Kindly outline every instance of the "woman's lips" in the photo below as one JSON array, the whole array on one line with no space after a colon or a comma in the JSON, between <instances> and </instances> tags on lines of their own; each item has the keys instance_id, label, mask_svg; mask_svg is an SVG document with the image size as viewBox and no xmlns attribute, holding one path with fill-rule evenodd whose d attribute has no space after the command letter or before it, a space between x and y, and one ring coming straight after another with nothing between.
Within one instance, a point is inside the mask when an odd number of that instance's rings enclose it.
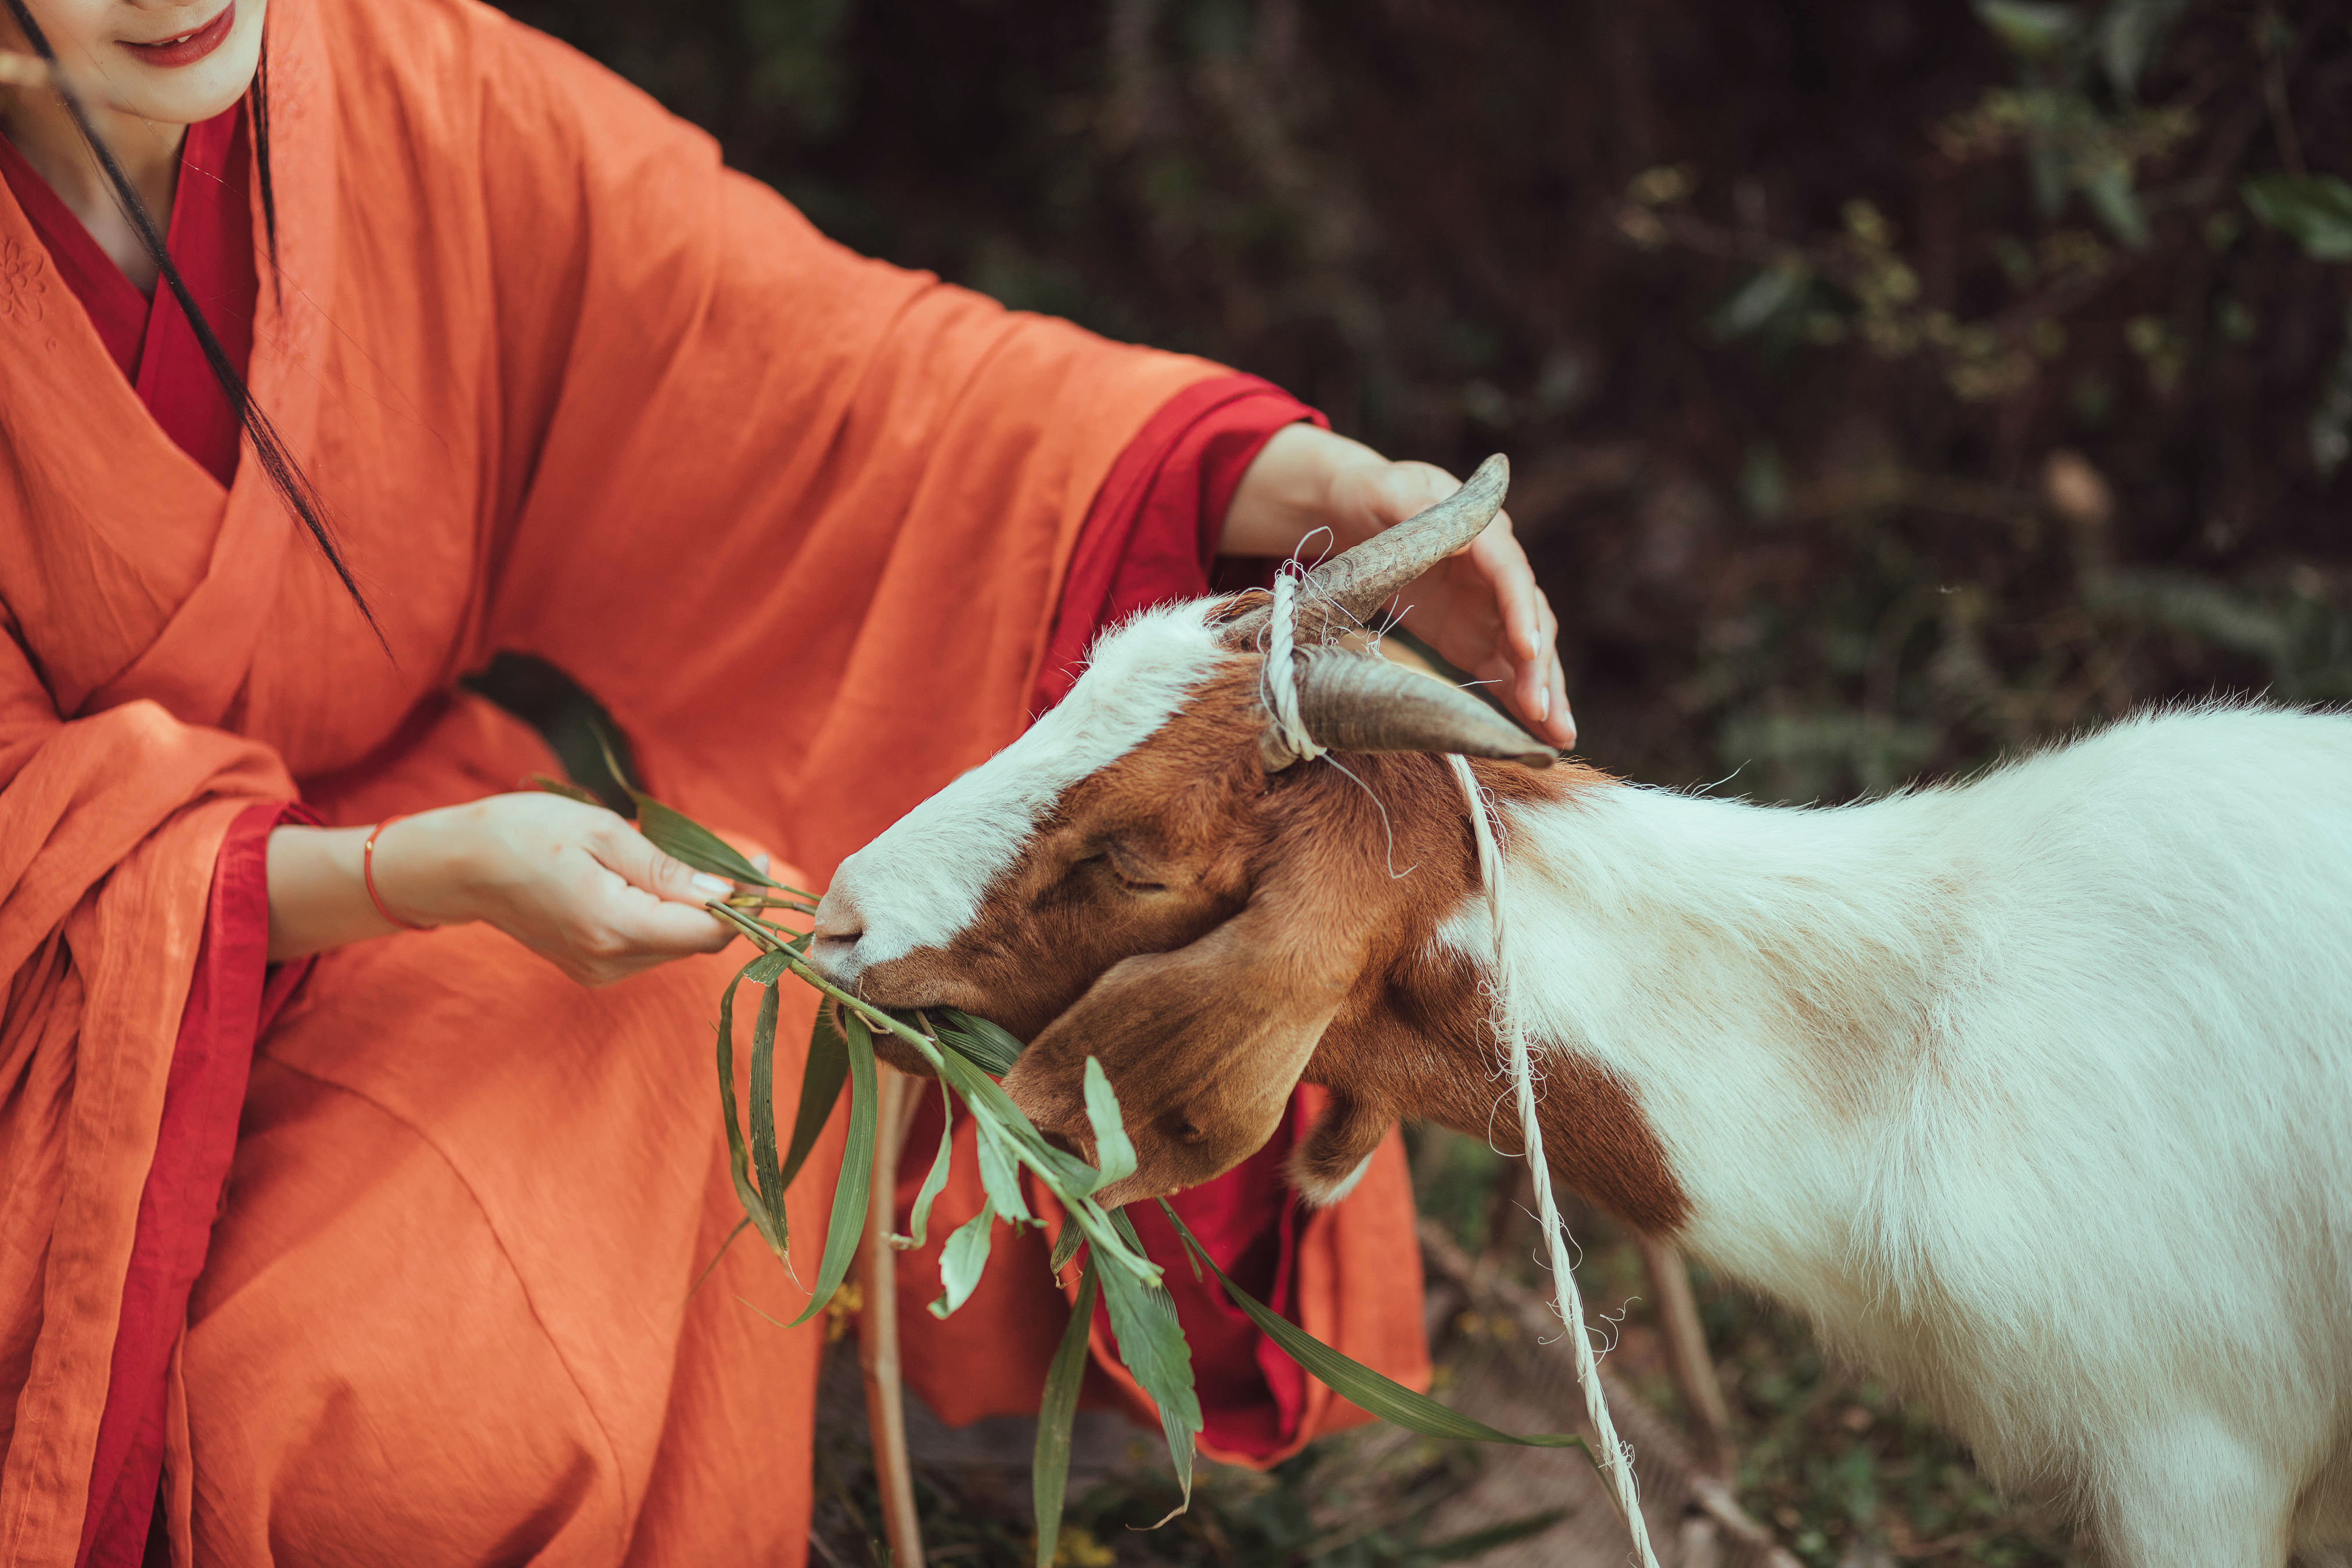
<instances>
[{"instance_id":1,"label":"woman's lips","mask_svg":"<svg viewBox=\"0 0 2352 1568\"><path fill-rule=\"evenodd\" d=\"M214 19L192 32L152 43L121 41L122 47L145 65L168 68L187 66L208 56L226 38L235 22L236 2L232 0Z\"/></svg>"}]
</instances>

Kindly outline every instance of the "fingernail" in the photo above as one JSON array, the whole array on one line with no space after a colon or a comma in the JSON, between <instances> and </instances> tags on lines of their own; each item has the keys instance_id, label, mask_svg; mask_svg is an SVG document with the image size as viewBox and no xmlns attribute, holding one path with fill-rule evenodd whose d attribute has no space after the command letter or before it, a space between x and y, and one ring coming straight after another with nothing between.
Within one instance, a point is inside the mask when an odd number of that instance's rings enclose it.
<instances>
[{"instance_id":1,"label":"fingernail","mask_svg":"<svg viewBox=\"0 0 2352 1568\"><path fill-rule=\"evenodd\" d=\"M691 885L696 890L716 897L722 897L733 891L731 884L722 879L701 872L695 872L690 879Z\"/></svg>"},{"instance_id":2,"label":"fingernail","mask_svg":"<svg viewBox=\"0 0 2352 1568\"><path fill-rule=\"evenodd\" d=\"M768 852L761 852L751 857L751 862L756 869L764 874L771 868L772 858Z\"/></svg>"},{"instance_id":3,"label":"fingernail","mask_svg":"<svg viewBox=\"0 0 2352 1568\"><path fill-rule=\"evenodd\" d=\"M1551 711L1551 700L1548 682L1538 686L1538 719L1549 719Z\"/></svg>"}]
</instances>

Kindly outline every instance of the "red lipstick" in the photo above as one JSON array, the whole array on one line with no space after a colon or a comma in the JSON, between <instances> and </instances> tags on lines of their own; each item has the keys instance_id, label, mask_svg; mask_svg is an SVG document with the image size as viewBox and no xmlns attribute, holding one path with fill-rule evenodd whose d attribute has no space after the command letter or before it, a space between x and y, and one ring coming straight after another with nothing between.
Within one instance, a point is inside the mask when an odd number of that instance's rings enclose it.
<instances>
[{"instance_id":1,"label":"red lipstick","mask_svg":"<svg viewBox=\"0 0 2352 1568\"><path fill-rule=\"evenodd\" d=\"M143 64L166 68L188 66L208 56L226 40L235 22L236 1L232 0L213 20L194 31L149 44L121 41L122 47Z\"/></svg>"}]
</instances>

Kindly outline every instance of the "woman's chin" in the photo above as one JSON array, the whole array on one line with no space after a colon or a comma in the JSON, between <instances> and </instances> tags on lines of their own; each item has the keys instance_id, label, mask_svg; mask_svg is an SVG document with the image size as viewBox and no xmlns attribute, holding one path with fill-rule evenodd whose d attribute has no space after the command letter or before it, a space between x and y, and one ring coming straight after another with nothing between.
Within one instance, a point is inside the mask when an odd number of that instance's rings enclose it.
<instances>
[{"instance_id":1,"label":"woman's chin","mask_svg":"<svg viewBox=\"0 0 2352 1568\"><path fill-rule=\"evenodd\" d=\"M207 121L236 105L250 88L258 66L262 32L262 7L258 0L239 0L239 14L231 35L210 56L183 67L161 68L129 58L121 68L109 73L105 95L108 105L118 112L163 125L190 125Z\"/></svg>"}]
</instances>

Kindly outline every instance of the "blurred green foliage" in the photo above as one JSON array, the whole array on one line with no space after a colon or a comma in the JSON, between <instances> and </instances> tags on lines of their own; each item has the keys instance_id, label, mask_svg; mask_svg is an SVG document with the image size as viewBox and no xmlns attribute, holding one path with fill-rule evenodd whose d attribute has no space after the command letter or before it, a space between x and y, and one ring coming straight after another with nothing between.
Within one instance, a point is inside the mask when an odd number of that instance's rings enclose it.
<instances>
[{"instance_id":1,"label":"blurred green foliage","mask_svg":"<svg viewBox=\"0 0 2352 1568\"><path fill-rule=\"evenodd\" d=\"M1383 450L1466 466L1494 448L1515 458L1514 517L1555 600L1590 756L1629 775L1783 799L1829 799L1958 769L2147 702L2231 691L2317 702L2352 698L2352 573L2344 459L2352 444L2352 35L2342 5L2246 0L1790 1L1733 7L1681 0L1633 6L1479 0L511 0L510 6L640 80L851 245L1120 335L1205 353L1281 382Z\"/></svg>"}]
</instances>

